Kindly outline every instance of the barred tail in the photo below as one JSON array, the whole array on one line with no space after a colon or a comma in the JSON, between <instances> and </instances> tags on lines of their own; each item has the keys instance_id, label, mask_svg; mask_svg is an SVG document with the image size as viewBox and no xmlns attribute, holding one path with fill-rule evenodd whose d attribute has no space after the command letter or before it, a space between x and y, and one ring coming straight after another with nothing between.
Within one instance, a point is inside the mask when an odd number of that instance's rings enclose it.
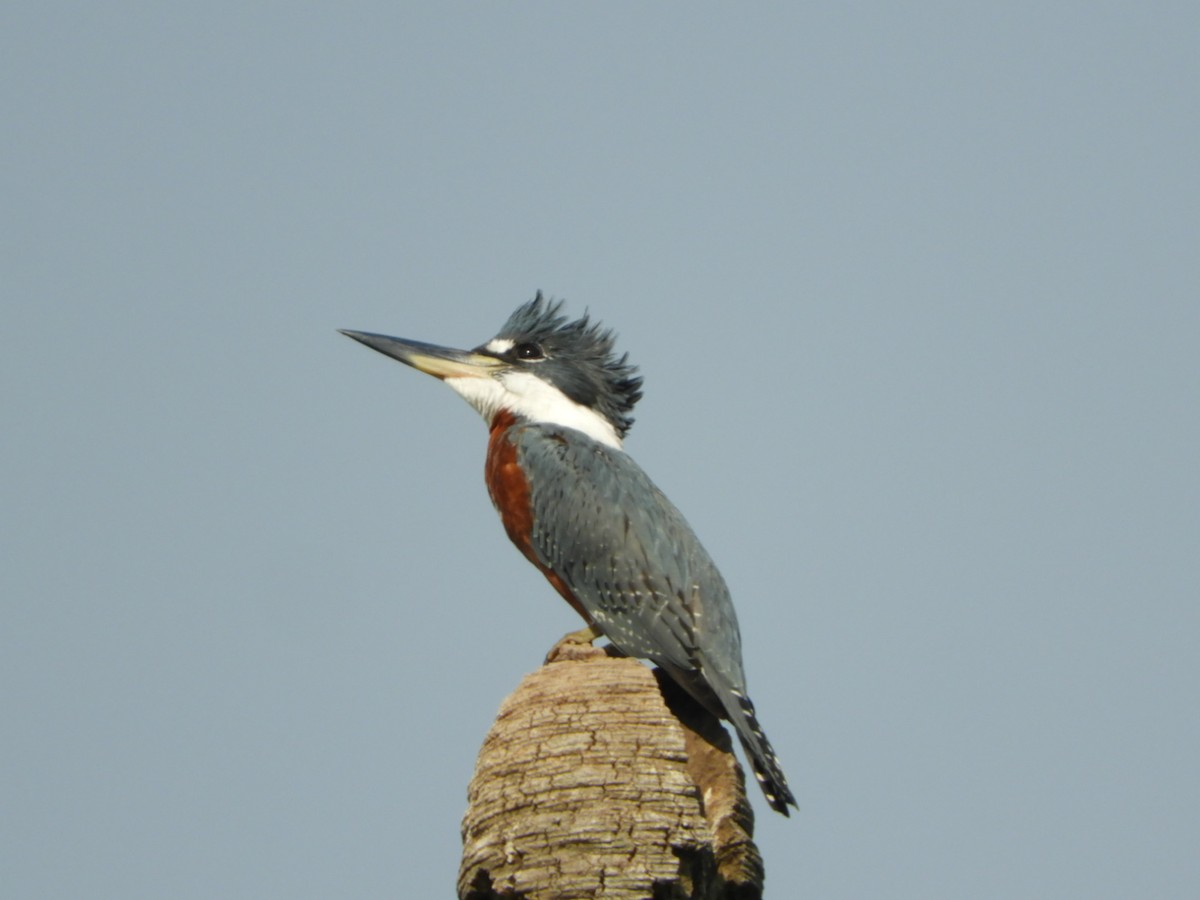
<instances>
[{"instance_id":1,"label":"barred tail","mask_svg":"<svg viewBox=\"0 0 1200 900\"><path fill-rule=\"evenodd\" d=\"M798 808L797 802L789 787L780 763L770 743L758 722L754 706L742 689L732 687L721 673L702 667L688 670L672 666L668 661L654 660L675 682L684 688L703 706L714 714L730 722L734 727L750 767L763 792L770 807L785 816L789 815L788 805Z\"/></svg>"},{"instance_id":2,"label":"barred tail","mask_svg":"<svg viewBox=\"0 0 1200 900\"><path fill-rule=\"evenodd\" d=\"M733 702L724 702L729 719L734 726L753 772L771 808L785 816L789 815L788 806L799 807L789 787L779 761L770 743L757 720L754 705L744 693L735 689L728 689L729 697L722 697L723 701L731 698Z\"/></svg>"}]
</instances>

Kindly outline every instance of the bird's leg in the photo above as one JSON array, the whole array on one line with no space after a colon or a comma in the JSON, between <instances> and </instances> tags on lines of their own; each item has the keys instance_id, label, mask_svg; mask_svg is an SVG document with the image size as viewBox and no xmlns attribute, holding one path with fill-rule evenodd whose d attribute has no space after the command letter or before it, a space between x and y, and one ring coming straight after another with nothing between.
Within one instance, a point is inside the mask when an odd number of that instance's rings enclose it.
<instances>
[{"instance_id":1,"label":"bird's leg","mask_svg":"<svg viewBox=\"0 0 1200 900\"><path fill-rule=\"evenodd\" d=\"M584 628L564 635L548 652L545 659L546 663L562 659L573 659L606 652L592 646L593 641L602 636L603 632L594 624L590 624Z\"/></svg>"}]
</instances>

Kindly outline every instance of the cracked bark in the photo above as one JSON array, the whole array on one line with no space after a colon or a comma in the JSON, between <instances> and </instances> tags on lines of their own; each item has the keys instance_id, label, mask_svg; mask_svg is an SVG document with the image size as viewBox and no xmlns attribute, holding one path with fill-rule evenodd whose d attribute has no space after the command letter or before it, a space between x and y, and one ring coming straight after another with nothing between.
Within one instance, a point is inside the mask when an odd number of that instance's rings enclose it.
<instances>
[{"instance_id":1,"label":"cracked bark","mask_svg":"<svg viewBox=\"0 0 1200 900\"><path fill-rule=\"evenodd\" d=\"M744 779L722 724L664 676L631 659L614 658L591 646L562 645L544 667L527 676L503 705L482 747L468 792L469 807L462 823L463 853L458 882L459 900L635 898L707 900L757 900L762 896L763 862L752 840L753 816L745 794Z\"/></svg>"}]
</instances>

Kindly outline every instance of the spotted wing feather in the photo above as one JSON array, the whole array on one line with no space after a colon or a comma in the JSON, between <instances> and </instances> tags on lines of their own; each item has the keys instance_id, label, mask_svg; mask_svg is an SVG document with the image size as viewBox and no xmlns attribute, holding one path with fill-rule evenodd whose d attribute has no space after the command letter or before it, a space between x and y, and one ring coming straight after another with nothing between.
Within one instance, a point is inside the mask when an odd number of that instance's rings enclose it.
<instances>
[{"instance_id":1,"label":"spotted wing feather","mask_svg":"<svg viewBox=\"0 0 1200 900\"><path fill-rule=\"evenodd\" d=\"M742 687L740 638L729 594L722 577L680 513L628 455L580 434L542 425L521 425L513 429L519 463L529 479L533 524L532 544L541 561L564 580L609 638L623 653L684 669L695 669L702 656L721 669L735 687Z\"/></svg>"},{"instance_id":2,"label":"spotted wing feather","mask_svg":"<svg viewBox=\"0 0 1200 900\"><path fill-rule=\"evenodd\" d=\"M521 424L509 430L520 466L529 480L533 523L532 546L541 563L559 576L613 644L626 655L653 660L714 713L732 722L770 805L785 814L794 801L776 757L760 727L746 693L738 624L726 582L682 515L628 455L573 431L540 424Z\"/></svg>"}]
</instances>

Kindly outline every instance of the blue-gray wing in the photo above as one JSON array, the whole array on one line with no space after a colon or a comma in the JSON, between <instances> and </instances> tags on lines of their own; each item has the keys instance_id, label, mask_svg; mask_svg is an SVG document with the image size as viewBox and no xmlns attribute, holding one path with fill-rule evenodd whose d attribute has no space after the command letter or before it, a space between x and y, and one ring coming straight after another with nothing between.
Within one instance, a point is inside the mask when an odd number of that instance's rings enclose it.
<instances>
[{"instance_id":1,"label":"blue-gray wing","mask_svg":"<svg viewBox=\"0 0 1200 900\"><path fill-rule=\"evenodd\" d=\"M540 563L558 575L615 646L627 655L652 660L715 713L731 720L770 806L785 815L795 799L745 689L738 624L725 581L681 514L627 455L574 431L546 425L513 425L507 436L516 446L518 461L529 481L532 510L532 545Z\"/></svg>"},{"instance_id":2,"label":"blue-gray wing","mask_svg":"<svg viewBox=\"0 0 1200 900\"><path fill-rule=\"evenodd\" d=\"M733 690L744 689L739 629L727 586L717 568L682 515L629 456L577 432L544 425L516 425L509 433L529 482L533 519L532 545L540 561L559 575L615 646L628 656L648 659L681 673L703 669L709 678L716 675Z\"/></svg>"}]
</instances>

